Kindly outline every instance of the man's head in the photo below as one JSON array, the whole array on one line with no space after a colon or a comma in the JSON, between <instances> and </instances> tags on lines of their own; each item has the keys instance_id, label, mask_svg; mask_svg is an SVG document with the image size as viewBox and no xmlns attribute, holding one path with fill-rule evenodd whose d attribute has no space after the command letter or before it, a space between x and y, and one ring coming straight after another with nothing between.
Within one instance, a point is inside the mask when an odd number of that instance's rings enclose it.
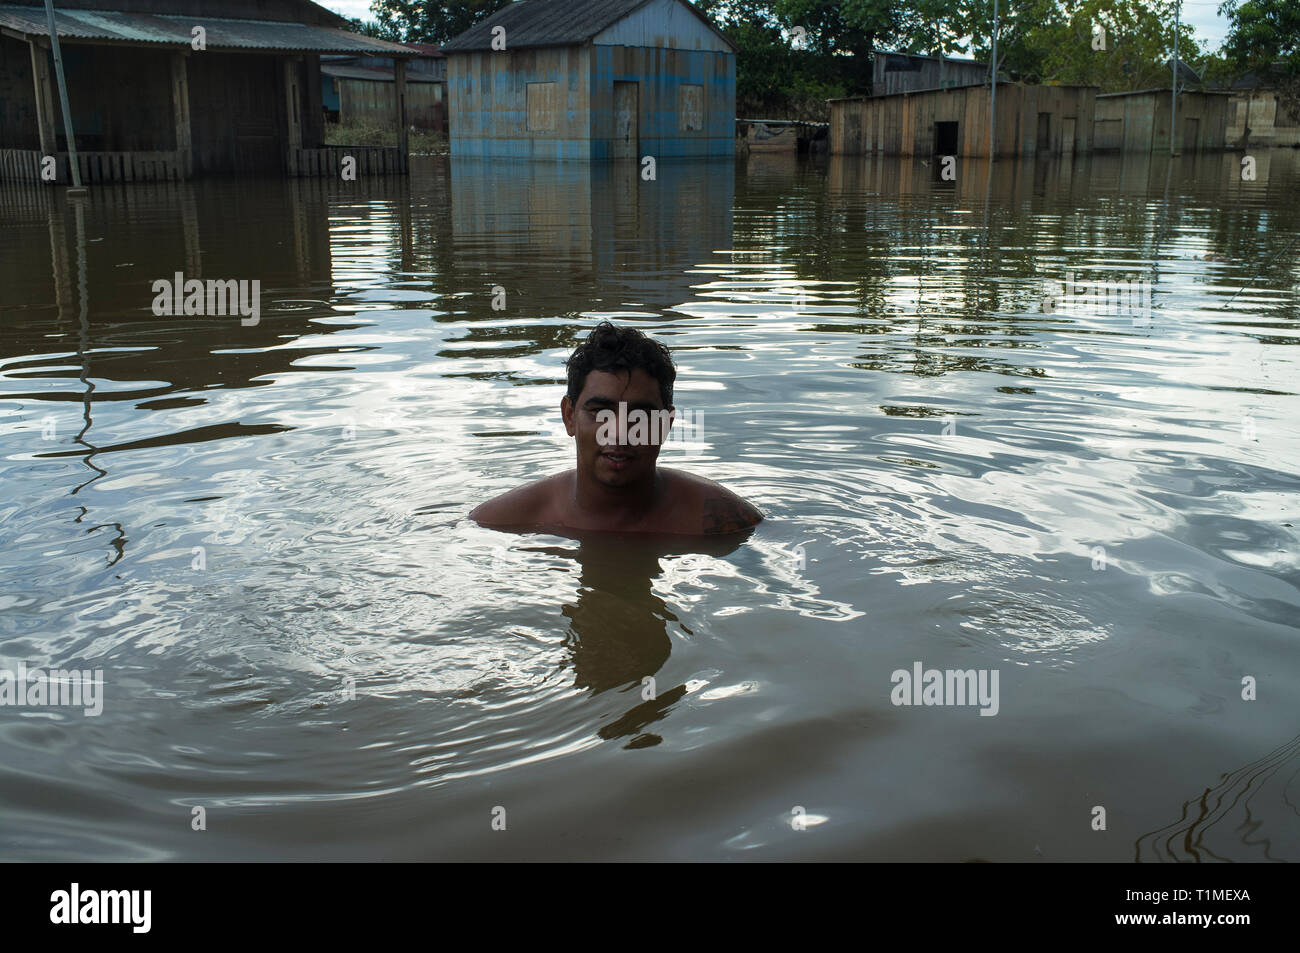
<instances>
[{"instance_id":1,"label":"man's head","mask_svg":"<svg viewBox=\"0 0 1300 953\"><path fill-rule=\"evenodd\" d=\"M671 413L676 369L667 348L638 330L601 321L566 361L569 387L560 407L568 434L576 438L578 470L610 488L640 485L653 479L655 463L667 428L658 424ZM638 439L634 421L610 428L610 417L623 411L626 418L638 412L648 419L648 439ZM611 440L611 431L618 431L618 436Z\"/></svg>"},{"instance_id":2,"label":"man's head","mask_svg":"<svg viewBox=\"0 0 1300 953\"><path fill-rule=\"evenodd\" d=\"M673 387L676 376L676 367L667 348L635 328L618 327L607 321L602 321L595 327L584 341L578 345L567 361L567 396L572 403L576 404L591 371L611 372L643 370L657 381L660 391L661 407L668 409L673 408Z\"/></svg>"}]
</instances>

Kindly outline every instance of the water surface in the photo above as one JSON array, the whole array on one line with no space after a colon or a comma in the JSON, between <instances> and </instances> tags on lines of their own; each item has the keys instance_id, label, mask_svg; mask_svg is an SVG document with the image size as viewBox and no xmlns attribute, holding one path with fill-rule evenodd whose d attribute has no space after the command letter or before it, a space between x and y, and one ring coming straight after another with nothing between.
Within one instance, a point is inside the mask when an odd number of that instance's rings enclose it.
<instances>
[{"instance_id":1,"label":"water surface","mask_svg":"<svg viewBox=\"0 0 1300 953\"><path fill-rule=\"evenodd\" d=\"M1300 154L1261 152L1255 182L1241 182L1235 154L962 164L956 184L911 159L660 163L656 182L640 182L634 168L422 160L406 182L213 181L97 188L82 209L39 189L0 189L0 664L104 670L104 712L0 707L0 858L21 860L482 859L1300 860L1300 592L1300 407L1296 344L1300 321ZM706 553L644 541L496 534L465 520L479 500L572 463L558 415L567 352L602 317L643 327L670 345L680 366L677 402L698 423L661 460L723 481L769 517L751 538ZM262 319L153 315L153 281L175 275L261 281ZM891 673L914 666L999 671L999 710L891 705ZM1064 281L1146 281L1149 310L1084 306L1060 293Z\"/></svg>"}]
</instances>

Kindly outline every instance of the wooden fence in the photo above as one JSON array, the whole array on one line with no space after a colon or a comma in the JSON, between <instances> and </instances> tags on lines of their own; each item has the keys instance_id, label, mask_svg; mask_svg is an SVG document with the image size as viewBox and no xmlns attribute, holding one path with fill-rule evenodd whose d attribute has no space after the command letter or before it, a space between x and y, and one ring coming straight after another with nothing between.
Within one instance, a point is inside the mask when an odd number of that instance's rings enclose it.
<instances>
[{"instance_id":1,"label":"wooden fence","mask_svg":"<svg viewBox=\"0 0 1300 953\"><path fill-rule=\"evenodd\" d=\"M302 177L323 176L341 176L345 158L351 157L355 162L355 175L399 175L408 172L408 157L395 147L349 146L330 146L321 148L289 150L288 159L288 173L292 176Z\"/></svg>"},{"instance_id":2,"label":"wooden fence","mask_svg":"<svg viewBox=\"0 0 1300 953\"><path fill-rule=\"evenodd\" d=\"M408 173L408 157L396 147L359 146L332 146L322 148L289 150L286 156L287 173L295 177L329 177L343 175L345 158L354 159L354 171L357 176L401 175ZM172 151L137 152L78 152L78 163L83 183L180 181L184 178L180 153ZM43 155L39 150L0 149L0 181L40 183ZM67 153L57 153L54 183L67 184L70 178Z\"/></svg>"},{"instance_id":3,"label":"wooden fence","mask_svg":"<svg viewBox=\"0 0 1300 953\"><path fill-rule=\"evenodd\" d=\"M9 181L40 182L40 164L41 154L39 150L5 149L0 149L0 180Z\"/></svg>"},{"instance_id":4,"label":"wooden fence","mask_svg":"<svg viewBox=\"0 0 1300 953\"><path fill-rule=\"evenodd\" d=\"M180 154L174 151L134 151L130 152L78 152L78 163L82 181L86 184L114 182L155 181L178 181L182 178ZM44 155L38 150L0 149L0 179L36 183L44 181L41 174ZM71 180L68 153L62 152L55 155L55 178L52 183L67 184Z\"/></svg>"}]
</instances>

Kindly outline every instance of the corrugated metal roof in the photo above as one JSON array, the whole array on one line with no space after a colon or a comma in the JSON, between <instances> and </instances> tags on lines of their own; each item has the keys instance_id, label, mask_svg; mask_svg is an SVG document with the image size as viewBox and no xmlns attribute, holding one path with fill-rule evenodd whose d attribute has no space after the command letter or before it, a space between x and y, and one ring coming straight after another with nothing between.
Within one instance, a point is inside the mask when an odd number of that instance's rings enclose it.
<instances>
[{"instance_id":1,"label":"corrugated metal roof","mask_svg":"<svg viewBox=\"0 0 1300 953\"><path fill-rule=\"evenodd\" d=\"M321 73L335 78L352 79L391 83L395 81L395 71L390 69L362 67L321 62ZM406 77L406 83L437 83L442 81L427 73L419 73L408 70Z\"/></svg>"},{"instance_id":2,"label":"corrugated metal roof","mask_svg":"<svg viewBox=\"0 0 1300 953\"><path fill-rule=\"evenodd\" d=\"M64 10L56 12L56 28L60 38L191 47L193 26L205 27L207 49L233 49L414 55L414 51L401 45L328 27L294 23L115 11ZM28 35L49 36L46 14L43 7L0 5L0 26Z\"/></svg>"},{"instance_id":3,"label":"corrugated metal roof","mask_svg":"<svg viewBox=\"0 0 1300 953\"><path fill-rule=\"evenodd\" d=\"M586 42L611 25L633 12L650 0L516 0L442 46L443 52L491 50L492 28L500 25L506 29L506 42L510 49L578 44Z\"/></svg>"},{"instance_id":4,"label":"corrugated metal roof","mask_svg":"<svg viewBox=\"0 0 1300 953\"><path fill-rule=\"evenodd\" d=\"M902 53L880 50L873 50L874 57L903 58L911 60L930 60L938 62L941 58L933 55L925 54ZM945 56L941 59L945 63L952 63L966 65L977 65L987 68L987 63L968 58Z\"/></svg>"},{"instance_id":5,"label":"corrugated metal roof","mask_svg":"<svg viewBox=\"0 0 1300 953\"><path fill-rule=\"evenodd\" d=\"M1156 94L1170 94L1170 87L1165 87L1157 87L1131 91L1123 91L1111 93L1098 93L1097 99ZM1188 90L1180 88L1178 93L1179 97L1190 95L1202 94L1211 95L1231 95L1231 91L1207 89Z\"/></svg>"}]
</instances>

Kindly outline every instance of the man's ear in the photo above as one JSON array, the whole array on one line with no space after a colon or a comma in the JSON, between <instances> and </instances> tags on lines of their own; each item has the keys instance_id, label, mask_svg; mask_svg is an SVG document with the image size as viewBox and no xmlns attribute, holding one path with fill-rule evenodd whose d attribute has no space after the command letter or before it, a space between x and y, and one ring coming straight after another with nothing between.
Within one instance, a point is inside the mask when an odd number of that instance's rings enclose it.
<instances>
[{"instance_id":1,"label":"man's ear","mask_svg":"<svg viewBox=\"0 0 1300 953\"><path fill-rule=\"evenodd\" d=\"M569 436L575 436L576 426L574 406L566 394L562 399L560 407L562 417L566 431Z\"/></svg>"}]
</instances>

